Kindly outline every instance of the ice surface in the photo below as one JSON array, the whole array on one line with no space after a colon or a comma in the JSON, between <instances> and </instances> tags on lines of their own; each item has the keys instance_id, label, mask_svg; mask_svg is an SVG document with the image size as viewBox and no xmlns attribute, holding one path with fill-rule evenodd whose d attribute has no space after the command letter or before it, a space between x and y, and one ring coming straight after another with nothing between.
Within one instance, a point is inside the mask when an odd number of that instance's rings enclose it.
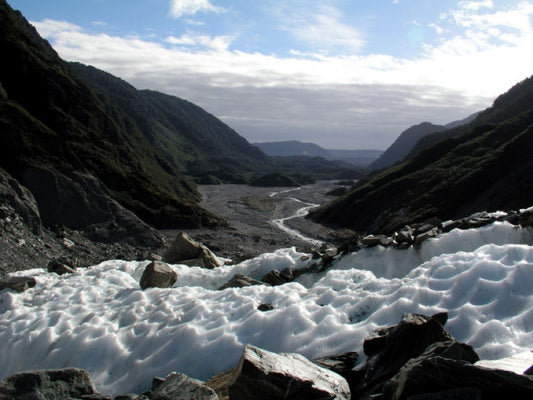
<instances>
[{"instance_id":1,"label":"ice surface","mask_svg":"<svg viewBox=\"0 0 533 400\"><path fill-rule=\"evenodd\" d=\"M2 290L0 297L0 380L21 370L73 366L87 369L101 392L108 393L141 392L148 389L154 376L165 376L175 370L203 380L236 365L246 343L276 352L297 352L311 358L349 351L361 351L363 340L373 329L397 323L404 312L431 314L442 311L450 313L447 328L458 340L471 343L482 358L491 360L507 357L533 349L533 233L504 223L496 223L487 227L465 231L456 230L426 242L419 248L400 251L376 247L342 257L326 273L301 277L299 281L276 287L258 286L218 291L214 290L238 272L259 279L272 269L303 268L315 261L301 261L301 254L292 249L282 249L239 264L210 270L174 265L179 278L174 288L140 290L138 282L147 262L109 261L74 274L60 276L37 269L17 273L36 276L37 286L23 293ZM271 303L275 309L264 312L256 310L261 303Z\"/></svg>"}]
</instances>

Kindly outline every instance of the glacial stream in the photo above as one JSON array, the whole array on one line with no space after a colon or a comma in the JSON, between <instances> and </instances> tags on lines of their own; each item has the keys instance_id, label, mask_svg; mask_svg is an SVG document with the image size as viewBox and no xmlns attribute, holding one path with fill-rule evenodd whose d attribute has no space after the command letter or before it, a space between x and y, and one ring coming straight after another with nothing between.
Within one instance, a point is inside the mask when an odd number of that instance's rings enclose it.
<instances>
[{"instance_id":1,"label":"glacial stream","mask_svg":"<svg viewBox=\"0 0 533 400\"><path fill-rule=\"evenodd\" d=\"M298 188L284 190L279 192L273 192L269 194L269 197L277 197L284 198L288 201L301 203L301 207L297 209L294 213L288 216L271 220L271 223L277 228L294 237L314 245L320 245L324 243L323 241L311 238L301 233L301 232L286 225L286 222L292 219L305 217L309 212L312 209L320 205L316 204L305 202L294 197L279 196L287 193L301 190L300 186Z\"/></svg>"}]
</instances>

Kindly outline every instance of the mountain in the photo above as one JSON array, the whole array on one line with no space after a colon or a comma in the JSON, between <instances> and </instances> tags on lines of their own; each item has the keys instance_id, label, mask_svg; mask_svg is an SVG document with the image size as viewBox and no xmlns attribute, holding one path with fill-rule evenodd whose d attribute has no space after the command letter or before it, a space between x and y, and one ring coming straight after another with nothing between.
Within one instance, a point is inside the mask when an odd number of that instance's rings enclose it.
<instances>
[{"instance_id":1,"label":"mountain","mask_svg":"<svg viewBox=\"0 0 533 400\"><path fill-rule=\"evenodd\" d=\"M369 165L369 169L374 170L382 169L392 165L401 160L406 156L419 140L421 138L431 133L445 129L445 126L441 125L435 125L428 122L424 122L417 125L415 125L402 132L400 135L384 153L376 160Z\"/></svg>"},{"instance_id":2,"label":"mountain","mask_svg":"<svg viewBox=\"0 0 533 400\"><path fill-rule=\"evenodd\" d=\"M355 185L352 191L331 203L314 211L310 217L320 222L341 227L346 227L362 232L389 232L408 223L421 222L431 218L438 218L443 220L463 217L479 210L506 210L527 207L533 205L533 158L531 154L533 143L533 76L519 83L495 100L492 107L480 113L465 129L465 133L444 140L422 151L411 159L379 172Z\"/></svg>"},{"instance_id":3,"label":"mountain","mask_svg":"<svg viewBox=\"0 0 533 400\"><path fill-rule=\"evenodd\" d=\"M332 159L331 155L328 151L313 143L305 143L295 140L290 141L267 142L259 143L255 143L253 144L266 154L270 156L297 156L320 157L330 160Z\"/></svg>"},{"instance_id":4,"label":"mountain","mask_svg":"<svg viewBox=\"0 0 533 400\"><path fill-rule=\"evenodd\" d=\"M379 150L337 150L325 149L313 143L305 143L298 141L281 141L277 142L273 142L253 143L267 155L274 157L320 157L327 160L334 161L343 161L359 168L363 168L379 157L383 152Z\"/></svg>"},{"instance_id":5,"label":"mountain","mask_svg":"<svg viewBox=\"0 0 533 400\"><path fill-rule=\"evenodd\" d=\"M200 197L193 182L185 175L196 176L214 174L229 181L242 179L243 172L269 167L269 158L219 120L193 104L171 96L149 91L138 91L127 83L95 68L65 62L25 19L20 12L13 11L4 0L0 0L0 45L3 57L0 70L0 166L32 191L40 207L46 201L51 206L41 208L41 217L50 224L69 224L53 207L54 199L65 206L74 206L75 201L65 201L64 196L86 198L87 193L105 187L111 197L149 223L159 227L191 227L216 224L222 221L198 206ZM83 193L79 192L80 185L87 189Z\"/></svg>"},{"instance_id":6,"label":"mountain","mask_svg":"<svg viewBox=\"0 0 533 400\"><path fill-rule=\"evenodd\" d=\"M346 162L353 165L357 167L364 168L369 166L373 162L377 159L383 154L383 150L343 150L329 149L327 150L331 155L332 159Z\"/></svg>"},{"instance_id":7,"label":"mountain","mask_svg":"<svg viewBox=\"0 0 533 400\"><path fill-rule=\"evenodd\" d=\"M412 126L400 134L396 141L376 160L369 165L369 169L374 170L382 169L390 166L402 160L406 157L411 157L422 149L434 144L443 139L459 134L462 130L458 129L451 131L453 128L457 128L467 124L474 120L478 113L475 113L461 120L454 121L444 125L435 125L428 122L424 122L420 124Z\"/></svg>"},{"instance_id":8,"label":"mountain","mask_svg":"<svg viewBox=\"0 0 533 400\"><path fill-rule=\"evenodd\" d=\"M413 157L422 151L434 145L443 140L464 134L469 130L468 125L475 120L475 119L479 114L479 112L471 115L462 120L456 121L445 125L446 129L428 134L422 137L413 147L405 157L407 159Z\"/></svg>"}]
</instances>

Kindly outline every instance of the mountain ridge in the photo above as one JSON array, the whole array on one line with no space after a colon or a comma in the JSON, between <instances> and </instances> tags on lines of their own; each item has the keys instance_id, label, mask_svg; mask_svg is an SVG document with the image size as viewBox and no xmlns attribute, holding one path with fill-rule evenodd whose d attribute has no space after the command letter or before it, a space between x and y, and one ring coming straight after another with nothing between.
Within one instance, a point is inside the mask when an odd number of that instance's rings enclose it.
<instances>
[{"instance_id":1,"label":"mountain ridge","mask_svg":"<svg viewBox=\"0 0 533 400\"><path fill-rule=\"evenodd\" d=\"M533 205L533 183L529 177L533 164L529 150L533 144L533 75L517 84L494 101L493 106L479 114L473 122L466 126L463 134L445 139L422 151L410 159L381 171L357 183L351 192L331 203L312 212L310 217L319 222L366 232L389 232L408 223L421 222L431 218L456 219L480 210L488 211L517 209Z\"/></svg>"}]
</instances>

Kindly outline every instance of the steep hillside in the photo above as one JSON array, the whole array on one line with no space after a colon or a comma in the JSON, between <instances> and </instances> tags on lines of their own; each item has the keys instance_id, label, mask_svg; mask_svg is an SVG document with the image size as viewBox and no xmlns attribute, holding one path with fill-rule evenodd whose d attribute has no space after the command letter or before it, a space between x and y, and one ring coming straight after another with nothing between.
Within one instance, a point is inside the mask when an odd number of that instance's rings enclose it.
<instances>
[{"instance_id":1,"label":"steep hillside","mask_svg":"<svg viewBox=\"0 0 533 400\"><path fill-rule=\"evenodd\" d=\"M423 122L423 123L413 126L402 132L400 135L384 153L376 160L369 165L369 169L374 170L382 169L390 166L403 159L421 138L431 133L445 129L445 126L432 124L428 122Z\"/></svg>"},{"instance_id":2,"label":"steep hillside","mask_svg":"<svg viewBox=\"0 0 533 400\"><path fill-rule=\"evenodd\" d=\"M216 224L221 221L198 206L200 197L193 184L184 174L199 175L205 173L215 173L228 180L242 178L234 173L247 170L253 171L263 163L269 164L268 158L220 121L192 104L174 97L147 91L139 91L119 79L90 67L64 62L51 47L23 17L20 13L12 10L4 0L0 0L0 46L3 60L0 66L0 166L33 191L44 190L38 177L50 175L53 182L76 182L77 173L94 176L108 188L113 198L148 222L159 227L190 227ZM60 197L61 193L34 193L36 198Z\"/></svg>"},{"instance_id":3,"label":"steep hillside","mask_svg":"<svg viewBox=\"0 0 533 400\"><path fill-rule=\"evenodd\" d=\"M149 90L139 91L119 78L90 66L72 63L72 69L100 93L111 100L122 112L130 117L133 124L130 128L139 131L162 156L161 162L179 170L191 177L215 176L222 181L235 183L245 181L248 174L268 168L270 164L269 158L228 126L212 115L194 104L176 97Z\"/></svg>"},{"instance_id":4,"label":"steep hillside","mask_svg":"<svg viewBox=\"0 0 533 400\"><path fill-rule=\"evenodd\" d=\"M436 217L442 219L458 218L480 210L515 209L531 206L533 202L533 158L530 153L533 143L533 76L518 84L495 101L492 107L480 114L466 133L440 142L407 161L380 172L360 183L349 193L328 205L313 212L312 219L337 226L349 227L358 231L380 231L389 232L404 224Z\"/></svg>"}]
</instances>

